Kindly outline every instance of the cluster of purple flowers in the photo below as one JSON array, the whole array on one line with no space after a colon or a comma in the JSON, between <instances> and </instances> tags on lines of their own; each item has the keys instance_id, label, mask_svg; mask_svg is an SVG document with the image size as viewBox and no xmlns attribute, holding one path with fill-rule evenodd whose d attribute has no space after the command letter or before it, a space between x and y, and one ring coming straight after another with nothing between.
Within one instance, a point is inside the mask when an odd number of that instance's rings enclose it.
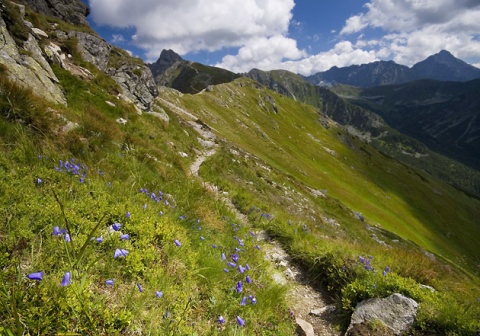
<instances>
[{"instance_id":1,"label":"cluster of purple flowers","mask_svg":"<svg viewBox=\"0 0 480 336\"><path fill-rule=\"evenodd\" d=\"M59 172L64 172L69 173L73 175L80 176L80 181L82 184L85 180L85 177L89 167L78 162L73 158L72 157L70 161L66 160L67 161L59 160L59 165L54 167L55 170Z\"/></svg>"},{"instance_id":2,"label":"cluster of purple flowers","mask_svg":"<svg viewBox=\"0 0 480 336\"><path fill-rule=\"evenodd\" d=\"M369 256L368 258L362 257L364 256L359 256L359 260L361 264L363 264L365 269L369 271L374 271L374 267L371 265L371 261L373 258L373 256Z\"/></svg>"}]
</instances>

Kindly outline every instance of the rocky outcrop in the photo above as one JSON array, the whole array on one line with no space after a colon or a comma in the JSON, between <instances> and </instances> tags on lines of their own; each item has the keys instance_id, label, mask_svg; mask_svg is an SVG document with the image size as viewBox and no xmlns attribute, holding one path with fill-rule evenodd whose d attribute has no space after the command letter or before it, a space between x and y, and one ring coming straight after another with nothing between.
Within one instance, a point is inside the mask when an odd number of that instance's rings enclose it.
<instances>
[{"instance_id":1,"label":"rocky outcrop","mask_svg":"<svg viewBox=\"0 0 480 336\"><path fill-rule=\"evenodd\" d=\"M412 299L396 293L386 298L375 298L362 301L357 306L352 316L350 325L346 332L346 336L351 336L360 334L356 331L360 328L365 328L365 325L381 323L395 335L399 335L404 332L410 329L416 317L418 306L417 302ZM380 335L385 335L385 328Z\"/></svg>"},{"instance_id":2,"label":"rocky outcrop","mask_svg":"<svg viewBox=\"0 0 480 336\"><path fill-rule=\"evenodd\" d=\"M78 48L81 55L84 60L93 64L100 70L106 73L114 79L119 85L123 91L123 95L135 104L141 110L146 111L150 110L155 98L159 94L150 69L146 65L114 48L104 40L98 36L83 32L70 32L62 38L76 38L78 43Z\"/></svg>"},{"instance_id":3,"label":"rocky outcrop","mask_svg":"<svg viewBox=\"0 0 480 336\"><path fill-rule=\"evenodd\" d=\"M150 110L155 99L158 94L158 90L150 70L146 65L142 65L127 63L117 68L109 68L106 73L111 76L120 86L123 90L123 94L135 103L141 110L148 111Z\"/></svg>"},{"instance_id":4,"label":"rocky outcrop","mask_svg":"<svg viewBox=\"0 0 480 336\"><path fill-rule=\"evenodd\" d=\"M87 5L80 0L22 0L23 3L28 5L33 10L44 15L53 16L75 25L89 26L89 25L86 19L89 13L89 9Z\"/></svg>"},{"instance_id":5,"label":"rocky outcrop","mask_svg":"<svg viewBox=\"0 0 480 336\"><path fill-rule=\"evenodd\" d=\"M66 99L61 89L56 85L58 81L49 64L45 59L40 48L37 40L32 34L28 35L28 39L24 42L24 47L22 53L10 34L3 19L0 16L0 62L7 70L8 77L20 84L31 89L35 93L50 101L61 104L66 104Z\"/></svg>"}]
</instances>

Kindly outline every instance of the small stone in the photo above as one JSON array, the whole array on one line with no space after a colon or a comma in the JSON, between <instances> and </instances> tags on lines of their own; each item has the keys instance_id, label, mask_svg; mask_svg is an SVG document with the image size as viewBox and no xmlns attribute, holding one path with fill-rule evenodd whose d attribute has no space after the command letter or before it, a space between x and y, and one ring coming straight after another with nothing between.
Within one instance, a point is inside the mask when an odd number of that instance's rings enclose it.
<instances>
[{"instance_id":1,"label":"small stone","mask_svg":"<svg viewBox=\"0 0 480 336\"><path fill-rule=\"evenodd\" d=\"M312 325L306 321L301 319L297 317L295 320L297 325L297 332L299 335L308 336L315 336L314 330Z\"/></svg>"},{"instance_id":2,"label":"small stone","mask_svg":"<svg viewBox=\"0 0 480 336\"><path fill-rule=\"evenodd\" d=\"M320 316L326 313L331 313L335 311L336 309L335 305L329 305L324 307L315 309L310 312L311 315Z\"/></svg>"}]
</instances>

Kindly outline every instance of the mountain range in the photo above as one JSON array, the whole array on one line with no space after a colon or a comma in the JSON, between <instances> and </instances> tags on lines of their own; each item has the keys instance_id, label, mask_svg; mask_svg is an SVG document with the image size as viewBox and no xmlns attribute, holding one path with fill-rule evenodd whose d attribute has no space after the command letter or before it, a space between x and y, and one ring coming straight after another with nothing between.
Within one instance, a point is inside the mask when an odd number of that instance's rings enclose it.
<instances>
[{"instance_id":1,"label":"mountain range","mask_svg":"<svg viewBox=\"0 0 480 336\"><path fill-rule=\"evenodd\" d=\"M421 79L430 79L444 81L465 81L480 78L480 69L477 68L455 57L449 51L443 50L438 53L429 57L422 61L417 63L410 68L406 66L397 64L393 61L379 61L367 64L349 66L340 68L335 66L326 71L317 73L313 75L304 77L306 80L315 85L326 85L343 84L361 87L370 87L384 85L399 84Z\"/></svg>"}]
</instances>

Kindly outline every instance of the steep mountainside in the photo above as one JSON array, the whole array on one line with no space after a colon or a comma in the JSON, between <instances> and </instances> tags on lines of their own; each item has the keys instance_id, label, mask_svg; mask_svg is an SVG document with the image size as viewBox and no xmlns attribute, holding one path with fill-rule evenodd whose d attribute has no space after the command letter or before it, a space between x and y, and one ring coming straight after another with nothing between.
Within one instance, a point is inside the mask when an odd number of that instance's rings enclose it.
<instances>
[{"instance_id":1,"label":"steep mountainside","mask_svg":"<svg viewBox=\"0 0 480 336\"><path fill-rule=\"evenodd\" d=\"M431 149L478 169L480 169L480 95L480 80L475 80L468 82L444 82L428 80L422 80L394 86L384 86L362 90L357 97L350 99L351 102L375 112L382 116L391 126L408 135L415 138L428 145Z\"/></svg>"},{"instance_id":2,"label":"steep mountainside","mask_svg":"<svg viewBox=\"0 0 480 336\"><path fill-rule=\"evenodd\" d=\"M430 79L448 81L468 81L476 78L480 78L480 69L470 65L461 60L456 58L447 51L443 50L416 64L411 68L397 64L392 61L380 61L367 64L349 66L340 68L334 67L324 72L321 72L304 78L314 85L327 85L343 84L361 87L370 87L384 85L398 84L420 79Z\"/></svg>"},{"instance_id":3,"label":"steep mountainside","mask_svg":"<svg viewBox=\"0 0 480 336\"><path fill-rule=\"evenodd\" d=\"M416 87L413 83L404 85L413 89L399 91L397 86L379 87L378 91L389 88L391 96L387 99L374 88L362 90L354 87L336 86L330 89L313 85L304 81L301 77L285 71L277 71L263 72L259 70L253 70L246 75L274 90L287 96L317 107L321 113L331 118L348 129L350 133L359 136L373 145L382 152L408 164L428 171L432 174L471 194L480 197L480 173L477 169L468 167L478 160L475 127L464 129L469 125L474 126L477 118L462 117L456 128L448 128L454 122L450 118L455 116L476 114L475 109L461 107L477 100L465 95L460 87L470 85L450 82L441 93L432 88L422 88L420 81ZM412 110L414 105L425 110L430 109L430 118L433 114L436 118L430 120L433 133L433 124L443 125L438 131L444 141L444 147L425 133L425 124L418 124L420 115L407 119L401 119L405 116L400 112L403 108ZM453 101L465 112L455 113L450 104L437 98L448 93L453 95L457 92ZM457 131L457 139L460 135L465 147L456 153L454 147L459 145L448 142L454 134ZM404 123L406 128L401 127L393 121ZM397 111L393 120L390 109ZM398 93L398 101L391 103ZM381 111L380 104L386 104L385 108ZM473 95L477 92L473 89L468 91ZM389 127L384 120L392 121ZM450 111L449 116L441 111ZM458 158L467 165L457 162ZM358 95L366 96L357 100ZM442 81L436 83L441 86ZM438 107L438 114L434 113ZM467 138L467 133L471 133Z\"/></svg>"}]
</instances>

